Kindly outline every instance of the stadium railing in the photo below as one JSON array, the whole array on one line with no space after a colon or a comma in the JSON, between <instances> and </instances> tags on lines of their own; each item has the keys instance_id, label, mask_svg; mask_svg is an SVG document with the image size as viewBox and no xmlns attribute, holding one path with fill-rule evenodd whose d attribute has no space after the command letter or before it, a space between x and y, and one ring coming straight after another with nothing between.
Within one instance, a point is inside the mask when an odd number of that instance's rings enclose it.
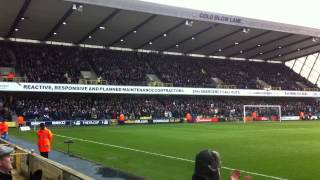
<instances>
[{"instance_id":1,"label":"stadium railing","mask_svg":"<svg viewBox=\"0 0 320 180\"><path fill-rule=\"evenodd\" d=\"M152 86L157 87L155 86L162 87L173 87L173 83L164 83L160 81L152 81L148 83L148 86Z\"/></svg>"},{"instance_id":2,"label":"stadium railing","mask_svg":"<svg viewBox=\"0 0 320 180\"><path fill-rule=\"evenodd\" d=\"M42 171L42 179L52 179L75 180L91 180L93 179L73 169L56 162L49 159L44 158L39 155L29 151L2 139L1 138L0 143L2 145L10 146L16 150L13 154L13 168L14 176L24 177L25 179L29 179L31 175L38 171Z\"/></svg>"},{"instance_id":3,"label":"stadium railing","mask_svg":"<svg viewBox=\"0 0 320 180\"><path fill-rule=\"evenodd\" d=\"M105 80L94 80L80 79L79 82L79 84L85 84L100 85L101 84L102 85L106 85L109 83Z\"/></svg>"},{"instance_id":4,"label":"stadium railing","mask_svg":"<svg viewBox=\"0 0 320 180\"><path fill-rule=\"evenodd\" d=\"M320 91L320 88L305 88L302 90L307 91Z\"/></svg>"},{"instance_id":5,"label":"stadium railing","mask_svg":"<svg viewBox=\"0 0 320 180\"><path fill-rule=\"evenodd\" d=\"M7 76L3 76L1 77L0 78L0 82L28 82L27 78L25 77L18 77L8 78Z\"/></svg>"},{"instance_id":6,"label":"stadium railing","mask_svg":"<svg viewBox=\"0 0 320 180\"><path fill-rule=\"evenodd\" d=\"M238 87L235 85L218 85L217 88L228 89L235 89Z\"/></svg>"},{"instance_id":7,"label":"stadium railing","mask_svg":"<svg viewBox=\"0 0 320 180\"><path fill-rule=\"evenodd\" d=\"M281 87L273 87L272 85L271 90L282 90Z\"/></svg>"}]
</instances>

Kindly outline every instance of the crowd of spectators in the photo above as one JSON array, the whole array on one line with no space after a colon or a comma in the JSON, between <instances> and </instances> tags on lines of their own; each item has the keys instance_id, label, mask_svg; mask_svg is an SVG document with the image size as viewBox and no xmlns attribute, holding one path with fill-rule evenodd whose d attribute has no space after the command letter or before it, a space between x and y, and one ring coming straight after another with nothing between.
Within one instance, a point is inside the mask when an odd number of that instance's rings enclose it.
<instances>
[{"instance_id":1,"label":"crowd of spectators","mask_svg":"<svg viewBox=\"0 0 320 180\"><path fill-rule=\"evenodd\" d=\"M87 49L86 51L87 59L91 62L94 69L98 76L106 80L107 80L108 84L117 85L146 85L146 74L152 74L153 72L146 62L142 60L139 53L131 52L113 51L109 51L97 49Z\"/></svg>"},{"instance_id":2,"label":"crowd of spectators","mask_svg":"<svg viewBox=\"0 0 320 180\"><path fill-rule=\"evenodd\" d=\"M14 64L10 57L10 47L9 49L7 44L0 44L0 65L1 65L0 67L13 67L13 63Z\"/></svg>"},{"instance_id":3,"label":"crowd of spectators","mask_svg":"<svg viewBox=\"0 0 320 180\"><path fill-rule=\"evenodd\" d=\"M4 97L0 97L0 121L4 119L8 120L12 120L12 109L13 109L15 108L10 105L13 105L12 99L8 97L2 96Z\"/></svg>"},{"instance_id":4,"label":"crowd of spectators","mask_svg":"<svg viewBox=\"0 0 320 180\"><path fill-rule=\"evenodd\" d=\"M250 73L246 68L246 66L255 66L255 63L249 62L251 63L245 62L233 61L211 60L205 60L207 61L202 61L202 65L205 69L210 75L212 77L214 77L218 78L223 81L225 85L235 85L238 87L236 88L245 89L258 89L255 76L252 76Z\"/></svg>"},{"instance_id":5,"label":"crowd of spectators","mask_svg":"<svg viewBox=\"0 0 320 180\"><path fill-rule=\"evenodd\" d=\"M10 53L17 63L15 69L19 72L21 76L27 78L29 82L71 83L78 83L81 76L80 70L93 70L97 75L97 77L107 81L107 84L114 85L146 85L147 81L146 74L155 74L163 83L171 83L175 86L184 87L216 87L217 85L212 78L220 79L224 85L236 85L237 88L244 89L257 89L261 88L256 80L261 80L274 87L279 87L283 90L302 90L303 88L296 83L299 82L307 87L313 88L317 87L291 70L283 64L242 61L220 60L201 58L160 54L117 51L113 50L97 49L51 45L7 42L0 41L0 66L8 64Z\"/></svg>"},{"instance_id":6,"label":"crowd of spectators","mask_svg":"<svg viewBox=\"0 0 320 180\"><path fill-rule=\"evenodd\" d=\"M109 96L88 96L84 97L19 97L15 99L10 107L14 111L18 114L24 115L27 119L42 118L46 118L54 120L63 120L67 119L71 120L106 119L117 119L120 114L124 114L127 119L138 119L144 116L150 116L153 118L184 118L187 112L195 116L209 117L243 117L243 104L264 104L281 105L283 116L298 116L301 111L307 114L311 113L313 115L320 111L320 103L312 99L307 100L297 99L278 99L236 98L208 97L200 97L152 96L148 97L136 96L123 96L119 97ZM278 109L264 109L271 113ZM251 111L258 110L253 108Z\"/></svg>"},{"instance_id":7,"label":"crowd of spectators","mask_svg":"<svg viewBox=\"0 0 320 180\"><path fill-rule=\"evenodd\" d=\"M301 90L302 88L298 86L296 82L300 82L304 84L306 87L315 88L316 86L308 81L304 78L293 71L291 70L287 67L281 64L269 63L248 63L244 63L245 66L246 67L242 69L246 69L249 73L250 77L262 80L274 87L280 87L281 89L288 90Z\"/></svg>"},{"instance_id":8,"label":"crowd of spectators","mask_svg":"<svg viewBox=\"0 0 320 180\"><path fill-rule=\"evenodd\" d=\"M80 70L88 70L89 66L88 66L86 61L82 52L84 50L81 48L74 47L52 46L40 44L16 43L9 43L5 46L9 48L14 53L17 63L16 67L19 71L21 77L25 77L29 82L37 82L60 83L78 83L80 76Z\"/></svg>"},{"instance_id":9,"label":"crowd of spectators","mask_svg":"<svg viewBox=\"0 0 320 180\"><path fill-rule=\"evenodd\" d=\"M190 57L172 56L151 54L149 55L145 55L144 58L150 65L155 71L158 76L163 82L170 83L177 87L213 87L213 83L206 71L202 68L199 61L195 58Z\"/></svg>"}]
</instances>

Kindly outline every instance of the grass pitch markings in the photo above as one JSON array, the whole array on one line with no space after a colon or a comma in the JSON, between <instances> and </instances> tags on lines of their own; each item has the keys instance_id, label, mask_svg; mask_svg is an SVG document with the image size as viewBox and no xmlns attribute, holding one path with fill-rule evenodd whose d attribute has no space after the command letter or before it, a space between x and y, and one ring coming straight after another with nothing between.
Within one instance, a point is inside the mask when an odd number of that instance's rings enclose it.
<instances>
[{"instance_id":1,"label":"grass pitch markings","mask_svg":"<svg viewBox=\"0 0 320 180\"><path fill-rule=\"evenodd\" d=\"M104 146L107 146L115 148L128 150L141 153L167 158L172 159L188 162L192 163L196 162L193 160L187 159L173 156L162 154L146 151L132 148L116 145L113 144L103 143L95 141L78 138L55 134L55 136L72 139L80 141L85 142L96 144ZM289 179L273 176L267 175L259 173L242 170L238 170L244 173L268 178L280 180L287 180ZM222 166L222 168L228 170L233 170L237 168L232 168L224 166Z\"/></svg>"}]
</instances>

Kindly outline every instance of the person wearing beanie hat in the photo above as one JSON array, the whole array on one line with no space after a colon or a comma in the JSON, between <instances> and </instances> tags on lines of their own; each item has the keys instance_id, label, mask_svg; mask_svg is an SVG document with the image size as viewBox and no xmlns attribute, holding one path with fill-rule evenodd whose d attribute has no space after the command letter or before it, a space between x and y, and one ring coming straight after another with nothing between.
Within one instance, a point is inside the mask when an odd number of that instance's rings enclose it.
<instances>
[{"instance_id":1,"label":"person wearing beanie hat","mask_svg":"<svg viewBox=\"0 0 320 180\"><path fill-rule=\"evenodd\" d=\"M193 175L192 180L220 180L220 156L218 152L209 150L201 150L196 156L195 166L194 173Z\"/></svg>"}]
</instances>

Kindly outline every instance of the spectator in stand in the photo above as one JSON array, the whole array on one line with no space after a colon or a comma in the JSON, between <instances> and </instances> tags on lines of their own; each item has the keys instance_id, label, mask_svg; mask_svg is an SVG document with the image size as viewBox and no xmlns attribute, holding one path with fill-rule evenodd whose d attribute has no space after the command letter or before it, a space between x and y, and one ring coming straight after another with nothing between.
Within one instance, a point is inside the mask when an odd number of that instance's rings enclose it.
<instances>
[{"instance_id":1,"label":"spectator in stand","mask_svg":"<svg viewBox=\"0 0 320 180\"><path fill-rule=\"evenodd\" d=\"M10 147L4 146L6 145L1 145L0 148L0 179L3 180L12 180L11 170L13 169L12 162L12 160L10 156L11 153L14 152L14 149Z\"/></svg>"},{"instance_id":2,"label":"spectator in stand","mask_svg":"<svg viewBox=\"0 0 320 180\"><path fill-rule=\"evenodd\" d=\"M7 75L7 80L9 81L13 81L13 80L15 76L16 75L12 72L9 72Z\"/></svg>"}]
</instances>

